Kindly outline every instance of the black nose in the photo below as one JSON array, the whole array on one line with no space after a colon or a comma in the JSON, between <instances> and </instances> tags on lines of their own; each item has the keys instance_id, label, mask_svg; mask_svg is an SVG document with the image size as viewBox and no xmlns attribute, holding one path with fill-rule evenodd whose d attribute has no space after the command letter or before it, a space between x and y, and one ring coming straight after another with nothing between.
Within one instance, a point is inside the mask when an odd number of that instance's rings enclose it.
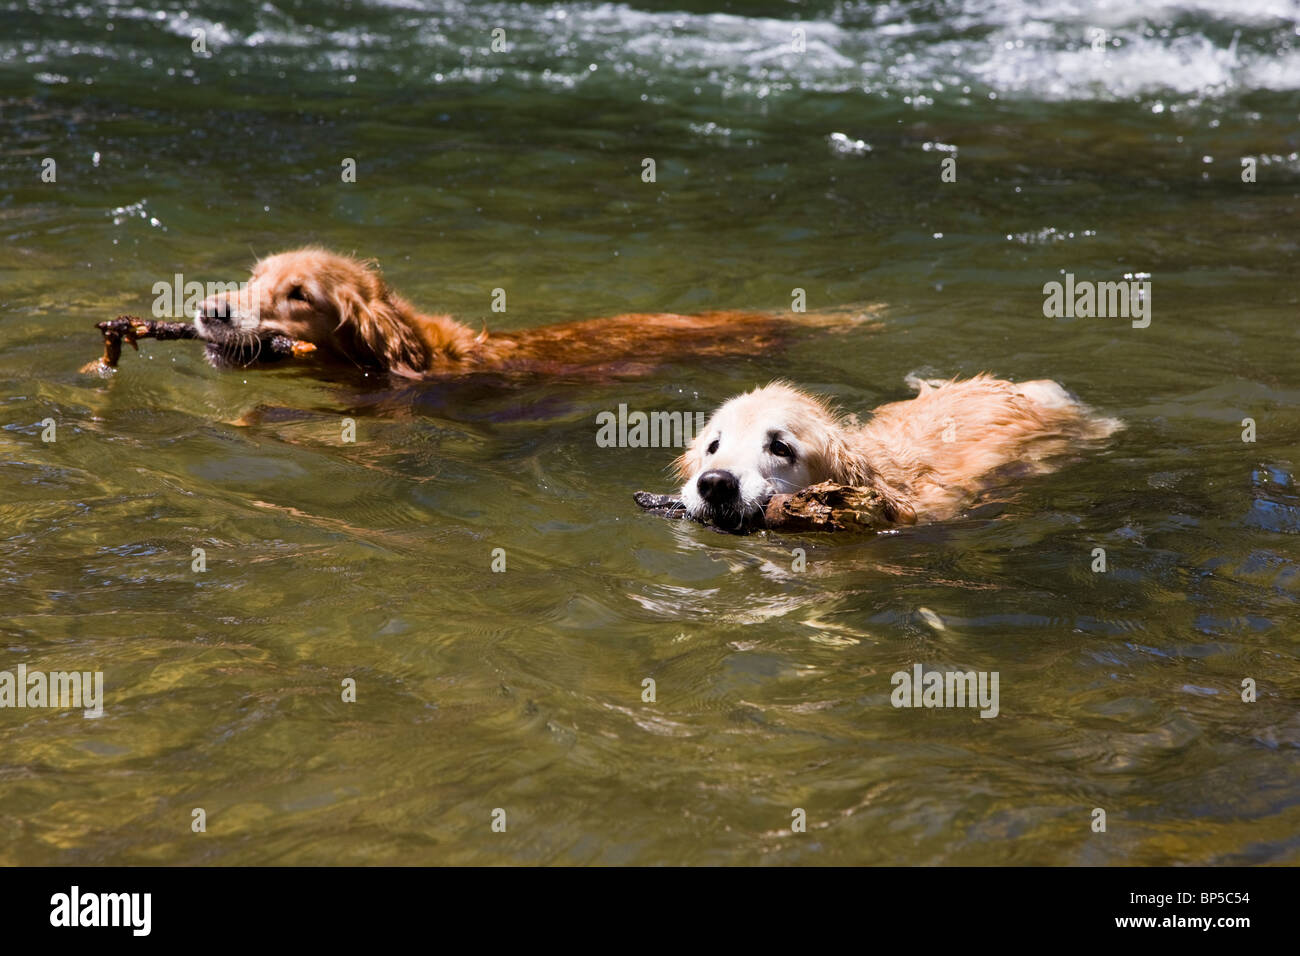
<instances>
[{"instance_id":1,"label":"black nose","mask_svg":"<svg viewBox=\"0 0 1300 956\"><path fill-rule=\"evenodd\" d=\"M697 488L702 498L710 504L720 505L735 501L739 494L739 484L737 479L731 472L720 470L710 470L700 475L697 481Z\"/></svg>"},{"instance_id":2,"label":"black nose","mask_svg":"<svg viewBox=\"0 0 1300 956\"><path fill-rule=\"evenodd\" d=\"M208 299L203 302L201 308L201 315L206 320L227 323L231 323L233 316L233 310L228 299L222 298L220 299Z\"/></svg>"}]
</instances>

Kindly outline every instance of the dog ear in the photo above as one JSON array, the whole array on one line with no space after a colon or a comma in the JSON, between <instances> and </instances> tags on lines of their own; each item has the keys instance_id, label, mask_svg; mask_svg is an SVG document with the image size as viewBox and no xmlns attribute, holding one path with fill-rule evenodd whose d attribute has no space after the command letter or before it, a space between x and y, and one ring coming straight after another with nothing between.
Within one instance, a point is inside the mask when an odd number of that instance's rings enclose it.
<instances>
[{"instance_id":1,"label":"dog ear","mask_svg":"<svg viewBox=\"0 0 1300 956\"><path fill-rule=\"evenodd\" d=\"M865 486L870 485L877 476L862 450L854 447L848 438L842 425L836 421L827 436L818 463L821 471L828 479L842 485Z\"/></svg>"},{"instance_id":2,"label":"dog ear","mask_svg":"<svg viewBox=\"0 0 1300 956\"><path fill-rule=\"evenodd\" d=\"M880 497L883 517L896 524L911 525L916 523L917 517L913 506L905 495L889 485L877 474L873 478L869 486Z\"/></svg>"},{"instance_id":3,"label":"dog ear","mask_svg":"<svg viewBox=\"0 0 1300 956\"><path fill-rule=\"evenodd\" d=\"M830 437L825 453L826 457L823 463L830 480L838 484L869 488L881 498L883 515L891 522L910 525L916 523L916 514L906 495L889 485L871 465L864 451L854 446L847 437L841 422Z\"/></svg>"},{"instance_id":4,"label":"dog ear","mask_svg":"<svg viewBox=\"0 0 1300 956\"><path fill-rule=\"evenodd\" d=\"M392 373L413 378L423 377L428 370L430 359L428 348L413 326L392 301L386 289L381 286L367 296L352 287L341 287L335 291L335 303L340 319L340 331L349 330L354 338L357 353L372 358L375 363Z\"/></svg>"}]
</instances>

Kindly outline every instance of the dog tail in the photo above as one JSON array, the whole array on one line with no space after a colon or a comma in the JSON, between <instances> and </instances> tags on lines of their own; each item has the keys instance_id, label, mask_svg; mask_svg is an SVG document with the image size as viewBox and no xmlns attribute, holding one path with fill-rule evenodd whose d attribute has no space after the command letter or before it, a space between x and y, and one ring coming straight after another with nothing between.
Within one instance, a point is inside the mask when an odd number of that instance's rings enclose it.
<instances>
[{"instance_id":1,"label":"dog tail","mask_svg":"<svg viewBox=\"0 0 1300 956\"><path fill-rule=\"evenodd\" d=\"M1125 425L1119 419L1098 415L1087 405L1057 382L1050 380L1037 380L1016 385L1018 393L1043 411L1054 417L1060 416L1073 423L1077 437L1087 440L1098 440L1106 438L1122 429Z\"/></svg>"},{"instance_id":2,"label":"dog tail","mask_svg":"<svg viewBox=\"0 0 1300 956\"><path fill-rule=\"evenodd\" d=\"M858 329L878 330L883 327L882 319L885 308L884 303L867 303L816 309L808 312L782 313L785 319L801 326L837 331L846 331Z\"/></svg>"},{"instance_id":3,"label":"dog tail","mask_svg":"<svg viewBox=\"0 0 1300 956\"><path fill-rule=\"evenodd\" d=\"M905 375L905 384L917 392L917 398L944 387L962 384L979 384L1008 390L1028 402L1044 423L1052 425L1075 438L1087 440L1104 439L1125 427L1119 419L1102 416L1057 382L1045 379L1016 383L996 379L986 373L982 373L962 382L956 379L926 377L919 369Z\"/></svg>"}]
</instances>

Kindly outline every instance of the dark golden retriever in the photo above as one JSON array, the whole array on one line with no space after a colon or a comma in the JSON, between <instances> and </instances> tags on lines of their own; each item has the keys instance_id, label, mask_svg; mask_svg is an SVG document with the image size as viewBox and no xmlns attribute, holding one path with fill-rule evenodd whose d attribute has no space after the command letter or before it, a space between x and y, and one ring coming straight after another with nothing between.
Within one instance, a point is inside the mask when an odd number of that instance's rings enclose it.
<instances>
[{"instance_id":1,"label":"dark golden retriever","mask_svg":"<svg viewBox=\"0 0 1300 956\"><path fill-rule=\"evenodd\" d=\"M757 354L779 344L793 325L862 326L863 312L770 314L723 310L690 316L671 314L632 314L503 333L476 330L445 315L422 313L391 289L372 265L321 249L307 248L260 259L243 289L207 298L194 317L198 334L207 341L208 358L218 367L258 365L265 354L259 344L276 333L313 344L320 360L412 378L439 377L486 371L517 375L610 377L640 374L668 361L692 357Z\"/></svg>"}]
</instances>

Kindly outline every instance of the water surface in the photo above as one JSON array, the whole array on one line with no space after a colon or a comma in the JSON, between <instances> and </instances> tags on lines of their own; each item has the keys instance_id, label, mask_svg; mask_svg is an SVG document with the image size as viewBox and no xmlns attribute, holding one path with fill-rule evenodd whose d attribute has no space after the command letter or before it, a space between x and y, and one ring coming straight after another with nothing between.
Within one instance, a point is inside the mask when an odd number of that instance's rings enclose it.
<instances>
[{"instance_id":1,"label":"water surface","mask_svg":"<svg viewBox=\"0 0 1300 956\"><path fill-rule=\"evenodd\" d=\"M2 863L816 863L1083 864L1300 862L1299 381L1296 373L1300 115L1300 8L1282 0L1190 0L1142 5L991 2L557 4L394 2L142 4L0 0L0 602L0 668L103 670L106 712L0 710L0 859ZM1058 380L1128 428L1053 475L1001 486L952 523L874 537L729 536L636 513L632 490L668 490L671 450L597 448L596 414L618 408L706 411L737 390L783 376L860 411L907 395L903 377L981 372ZM417 304L506 329L628 311L785 308L798 287L814 309L882 302L883 328L719 363L682 362L635 382L542 384L485 394L322 381L301 369L230 375L209 369L192 343L144 343L107 382L76 372L98 350L94 321L151 307L155 281L239 279L256 256L310 242L378 258L391 282ZM1151 275L1153 322L1044 318L1042 285L1067 272L1096 281ZM1000 672L1000 715L890 707L890 675L913 667ZM808 833L790 833L793 808L807 810ZM508 290L508 313L489 311L494 288ZM940 182L942 159L957 159L957 182ZM193 808L207 810L207 833L190 832ZM43 158L57 160L57 183L40 181ZM1258 702L1242 703L1242 679L1258 682ZM1242 157L1256 160L1257 182L1242 183Z\"/></svg>"}]
</instances>

